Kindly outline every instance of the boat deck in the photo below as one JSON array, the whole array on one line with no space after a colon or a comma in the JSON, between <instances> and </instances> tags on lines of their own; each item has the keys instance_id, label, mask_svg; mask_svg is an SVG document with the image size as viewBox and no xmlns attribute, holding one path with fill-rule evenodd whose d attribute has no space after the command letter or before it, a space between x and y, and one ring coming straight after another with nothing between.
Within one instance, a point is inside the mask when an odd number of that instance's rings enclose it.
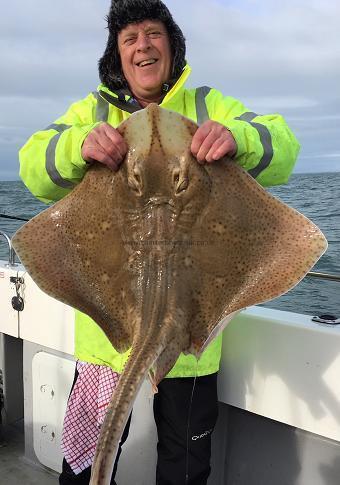
<instances>
[{"instance_id":1,"label":"boat deck","mask_svg":"<svg viewBox=\"0 0 340 485\"><path fill-rule=\"evenodd\" d=\"M5 427L0 426L0 471L1 469L0 482L1 485L16 485L20 484L27 485L58 485L58 474L51 471L28 460L24 456L24 438L23 423L21 420L18 424Z\"/></svg>"}]
</instances>

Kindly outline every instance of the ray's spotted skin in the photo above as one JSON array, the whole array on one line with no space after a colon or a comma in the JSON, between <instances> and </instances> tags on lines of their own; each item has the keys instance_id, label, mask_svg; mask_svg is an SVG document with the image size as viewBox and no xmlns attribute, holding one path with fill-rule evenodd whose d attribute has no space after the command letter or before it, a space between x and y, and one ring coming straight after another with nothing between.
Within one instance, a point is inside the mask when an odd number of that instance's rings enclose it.
<instances>
[{"instance_id":1,"label":"ray's spotted skin","mask_svg":"<svg viewBox=\"0 0 340 485\"><path fill-rule=\"evenodd\" d=\"M189 352L199 357L206 346L238 311L245 307L270 300L289 290L300 281L326 249L327 243L323 235L313 223L266 192L245 172L232 161L223 159L213 164L199 165L190 152L191 139L197 128L194 122L151 103L147 108L134 114L118 128L130 147L125 161L116 174L98 163L92 166L81 183L65 198L33 219L19 230L13 239L13 244L27 270L42 290L54 297L88 314L104 331L115 348L122 353L131 347L131 353L107 412L101 433L92 470L91 485L109 485L118 443L139 387L148 371L154 388L173 366L181 352Z\"/></svg>"}]
</instances>

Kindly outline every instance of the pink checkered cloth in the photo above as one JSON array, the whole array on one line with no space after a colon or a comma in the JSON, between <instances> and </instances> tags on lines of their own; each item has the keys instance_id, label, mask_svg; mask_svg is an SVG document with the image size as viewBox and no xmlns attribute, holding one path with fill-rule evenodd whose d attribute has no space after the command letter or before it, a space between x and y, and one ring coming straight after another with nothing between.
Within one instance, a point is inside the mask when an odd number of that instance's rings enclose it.
<instances>
[{"instance_id":1,"label":"pink checkered cloth","mask_svg":"<svg viewBox=\"0 0 340 485\"><path fill-rule=\"evenodd\" d=\"M92 465L96 445L104 418L106 410L114 390L117 386L120 375L109 367L77 361L76 367L79 374L71 394L68 401L64 422L61 444L61 448L65 458L75 474L78 474L87 468Z\"/></svg>"}]
</instances>

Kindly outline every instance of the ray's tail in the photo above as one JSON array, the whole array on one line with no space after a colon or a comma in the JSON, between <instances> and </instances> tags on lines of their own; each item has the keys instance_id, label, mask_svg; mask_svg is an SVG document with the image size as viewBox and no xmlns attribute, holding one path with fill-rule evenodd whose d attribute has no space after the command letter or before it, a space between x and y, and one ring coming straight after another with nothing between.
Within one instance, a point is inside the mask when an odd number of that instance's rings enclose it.
<instances>
[{"instance_id":1,"label":"ray's tail","mask_svg":"<svg viewBox=\"0 0 340 485\"><path fill-rule=\"evenodd\" d=\"M90 485L109 485L116 455L118 446L135 399L147 373L156 359L162 351L163 347L159 341L153 334L144 338L142 344L133 346L129 359L121 376L117 387L113 394L105 416L97 446L93 464Z\"/></svg>"},{"instance_id":2,"label":"ray's tail","mask_svg":"<svg viewBox=\"0 0 340 485\"><path fill-rule=\"evenodd\" d=\"M133 405L134 401L148 371L153 367L152 381L154 388L175 363L182 349L184 338L179 338L185 331L185 317L179 309L178 300L174 295L170 298L168 292L170 285L169 277L172 273L171 258L167 258L158 249L151 252L145 259L141 273L144 276L140 278L140 324L136 326L137 330L133 340L131 353L121 376L117 387L111 399L102 427L96 450L92 471L90 485L109 485L119 442Z\"/></svg>"}]
</instances>

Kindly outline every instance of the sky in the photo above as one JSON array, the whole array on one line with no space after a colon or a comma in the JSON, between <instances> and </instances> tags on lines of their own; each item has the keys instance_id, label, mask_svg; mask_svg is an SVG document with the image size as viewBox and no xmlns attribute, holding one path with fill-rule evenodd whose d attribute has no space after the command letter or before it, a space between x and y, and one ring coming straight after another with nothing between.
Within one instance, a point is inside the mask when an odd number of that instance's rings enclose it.
<instances>
[{"instance_id":1,"label":"sky","mask_svg":"<svg viewBox=\"0 0 340 485\"><path fill-rule=\"evenodd\" d=\"M260 114L279 113L283 115L302 145L295 172L331 172L340 170L340 1L336 0L169 0L165 2L183 31L187 41L187 59L193 70L188 87L208 85L242 101L249 110ZM1 5L0 25L0 180L14 180L18 178L18 150L35 131L45 128L63 113L72 102L83 98L99 84L97 65L106 45L107 35L105 18L110 6L110 0L12 0Z\"/></svg>"}]
</instances>

